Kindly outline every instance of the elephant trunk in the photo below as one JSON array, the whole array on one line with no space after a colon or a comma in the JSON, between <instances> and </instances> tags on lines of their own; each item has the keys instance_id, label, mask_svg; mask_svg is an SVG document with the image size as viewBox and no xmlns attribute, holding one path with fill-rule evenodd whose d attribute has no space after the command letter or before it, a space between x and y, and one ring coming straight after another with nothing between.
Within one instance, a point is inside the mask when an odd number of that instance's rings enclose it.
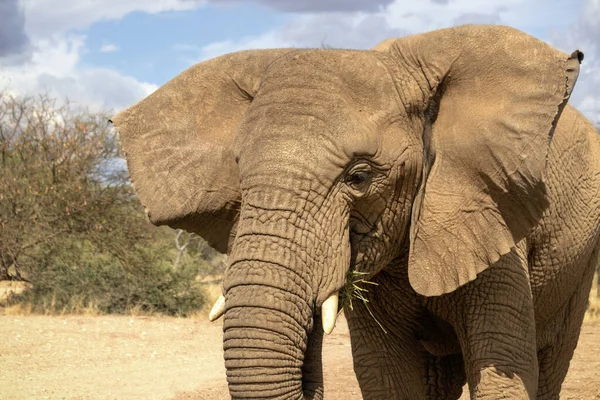
<instances>
[{"instance_id":1,"label":"elephant trunk","mask_svg":"<svg viewBox=\"0 0 600 400\"><path fill-rule=\"evenodd\" d=\"M234 287L227 292L227 309L224 322L224 343L225 363L231 399L303 399L303 376L304 356L308 342L307 327L310 323L309 305L287 299L290 294L284 290L267 286L250 285ZM264 268L257 264L247 268Z\"/></svg>"},{"instance_id":2,"label":"elephant trunk","mask_svg":"<svg viewBox=\"0 0 600 400\"><path fill-rule=\"evenodd\" d=\"M295 254L294 244L285 238L285 234L258 233L263 230L255 226L251 229L253 233L243 234L252 222L241 218L238 234L228 270L224 280L226 295L226 309L224 321L224 351L230 394L233 399L304 399L303 380L304 359L309 343L308 334L313 328L313 310L312 287L300 257ZM316 381L317 387L323 384ZM316 386L313 381L310 386Z\"/></svg>"},{"instance_id":3,"label":"elephant trunk","mask_svg":"<svg viewBox=\"0 0 600 400\"><path fill-rule=\"evenodd\" d=\"M324 301L335 289L319 286L323 281L323 277L314 273L317 262L326 262L333 267L339 266L337 261L330 257L323 259L315 253L323 255L322 241L309 231L297 229L298 217L289 213L283 216L281 208L276 211L266 212L264 206L251 207L248 203L242 207L237 234L224 281L225 298L224 333L224 351L230 394L233 399L321 399L323 394L321 363L321 347L323 332L320 315L314 315L315 307L323 306L323 315L337 315L337 301L333 306L335 311L326 312L328 301ZM335 283L330 273L327 282ZM329 318L324 318L326 327Z\"/></svg>"},{"instance_id":4,"label":"elephant trunk","mask_svg":"<svg viewBox=\"0 0 600 400\"><path fill-rule=\"evenodd\" d=\"M319 319L316 324L313 318L312 303L306 293L297 293L293 287L285 287L285 282L295 282L289 279L277 281L278 277L285 277L290 273L286 268L263 262L250 261L237 265L242 269L248 271L257 277L244 279L247 283L227 288L227 308L224 319L224 341L225 363L230 392L232 399L322 399L323 387L321 365L322 326ZM228 286L236 279L229 275ZM265 282L259 282L262 276Z\"/></svg>"}]
</instances>

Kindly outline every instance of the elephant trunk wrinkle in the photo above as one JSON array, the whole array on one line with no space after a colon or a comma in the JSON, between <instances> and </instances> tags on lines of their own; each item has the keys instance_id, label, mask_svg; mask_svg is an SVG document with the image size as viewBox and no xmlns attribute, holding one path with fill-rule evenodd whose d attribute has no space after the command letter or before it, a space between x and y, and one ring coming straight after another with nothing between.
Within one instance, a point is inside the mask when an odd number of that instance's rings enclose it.
<instances>
[{"instance_id":1,"label":"elephant trunk wrinkle","mask_svg":"<svg viewBox=\"0 0 600 400\"><path fill-rule=\"evenodd\" d=\"M226 293L226 310L224 324L224 347L225 363L230 392L233 399L271 398L276 399L303 398L303 376L304 354L308 346L308 332L312 326L312 306L295 295L273 286L249 285L240 285L232 288Z\"/></svg>"},{"instance_id":2,"label":"elephant trunk wrinkle","mask_svg":"<svg viewBox=\"0 0 600 400\"><path fill-rule=\"evenodd\" d=\"M309 260L298 253L298 246L282 235L254 235L250 232L236 241L230 264L224 280L225 297L224 340L225 363L230 391L233 399L271 398L275 399L304 398L303 383L305 352L308 346L308 332L312 329L313 301L312 282L307 268ZM268 225L260 225L260 232L268 230ZM315 387L314 381L309 387Z\"/></svg>"}]
</instances>

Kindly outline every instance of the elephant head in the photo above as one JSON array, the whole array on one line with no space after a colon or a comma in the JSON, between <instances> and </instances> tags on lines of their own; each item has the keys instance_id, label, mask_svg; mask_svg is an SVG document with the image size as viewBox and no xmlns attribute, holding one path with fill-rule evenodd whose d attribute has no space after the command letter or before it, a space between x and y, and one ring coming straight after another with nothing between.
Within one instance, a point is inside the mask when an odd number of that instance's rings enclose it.
<instances>
[{"instance_id":1,"label":"elephant head","mask_svg":"<svg viewBox=\"0 0 600 400\"><path fill-rule=\"evenodd\" d=\"M244 51L223 56L193 66L139 103L114 118L136 190L152 222L197 232L216 248L231 253L223 282L224 350L230 392L233 398L311 398L322 395L319 350L322 330L331 331L338 310L337 296L351 270L373 275L407 250L409 283L419 295L434 296L450 292L472 280L510 250L536 224L547 205L543 176L547 151L555 125L577 79L582 53L567 55L515 29L498 26L462 26L386 41L369 51L294 49ZM316 315L323 314L323 328Z\"/></svg>"}]
</instances>

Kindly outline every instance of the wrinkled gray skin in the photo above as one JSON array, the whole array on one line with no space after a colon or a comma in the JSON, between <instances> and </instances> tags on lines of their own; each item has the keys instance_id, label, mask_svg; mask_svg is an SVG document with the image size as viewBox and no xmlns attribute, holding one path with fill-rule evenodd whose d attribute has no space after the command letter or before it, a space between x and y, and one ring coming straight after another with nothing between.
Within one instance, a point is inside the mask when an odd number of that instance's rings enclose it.
<instances>
[{"instance_id":1,"label":"wrinkled gray skin","mask_svg":"<svg viewBox=\"0 0 600 400\"><path fill-rule=\"evenodd\" d=\"M512 28L465 26L384 42L373 51L317 50L267 50L231 54L193 67L138 104L115 118L137 192L154 222L199 232L220 250L230 249L230 263L224 277L224 350L230 394L235 399L322 399L320 308L325 299L342 288L353 270L379 285L366 285L371 315L363 303L354 300L354 310L345 309L350 329L355 372L365 399L458 399L467 380L473 399L556 399L576 346L599 250L600 192L600 141L591 124L566 102L575 82L582 54L576 52L570 57Z\"/></svg>"}]
</instances>

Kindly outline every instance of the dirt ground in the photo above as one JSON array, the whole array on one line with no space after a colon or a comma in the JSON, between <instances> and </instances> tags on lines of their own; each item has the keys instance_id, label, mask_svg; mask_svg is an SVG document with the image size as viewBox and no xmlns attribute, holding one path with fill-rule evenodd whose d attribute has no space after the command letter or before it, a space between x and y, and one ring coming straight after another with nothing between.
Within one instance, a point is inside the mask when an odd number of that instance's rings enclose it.
<instances>
[{"instance_id":1,"label":"dirt ground","mask_svg":"<svg viewBox=\"0 0 600 400\"><path fill-rule=\"evenodd\" d=\"M222 356L220 323L210 324L204 320L149 317L85 316L71 316L59 317L2 315L0 321L0 400L38 399L132 399L209 400L228 399ZM600 399L600 323L589 323L584 326L579 345L563 390L562 400L579 400ZM324 349L326 398L350 400L362 399L352 369L349 338L346 324L342 318L332 335L327 337Z\"/></svg>"}]
</instances>

